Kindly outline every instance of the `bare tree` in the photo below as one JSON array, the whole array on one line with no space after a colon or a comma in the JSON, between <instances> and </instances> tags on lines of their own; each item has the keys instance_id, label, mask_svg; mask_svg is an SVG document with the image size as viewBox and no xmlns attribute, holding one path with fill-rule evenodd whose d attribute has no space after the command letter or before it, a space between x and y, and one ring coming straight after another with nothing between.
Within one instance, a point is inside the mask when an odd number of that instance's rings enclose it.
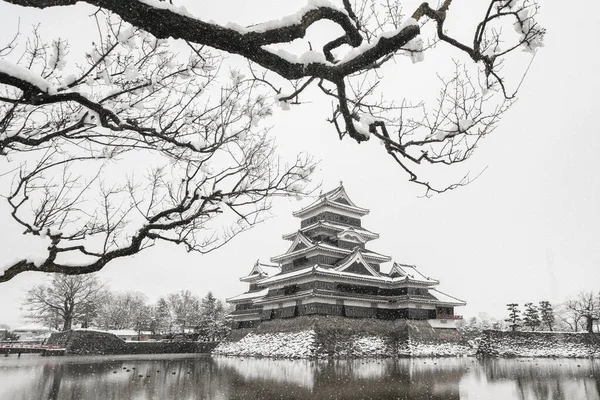
<instances>
[{"instance_id":1,"label":"bare tree","mask_svg":"<svg viewBox=\"0 0 600 400\"><path fill-rule=\"evenodd\" d=\"M569 308L565 302L558 305L555 311L557 327L559 331L560 330L578 332L581 325L582 318L580 314Z\"/></svg>"},{"instance_id":2,"label":"bare tree","mask_svg":"<svg viewBox=\"0 0 600 400\"><path fill-rule=\"evenodd\" d=\"M437 9L425 2L341 0L339 7L325 2L311 2L292 15L277 21L266 21L247 27L236 25L234 21L222 26L193 15L172 2L147 1L87 0L88 4L112 11L128 22L158 38L173 38L242 56L250 62L250 69L256 79L270 82L284 108L301 101L301 96L311 87L315 87L334 102L330 119L341 139L346 135L360 143L374 136L384 144L384 149L408 174L411 181L424 185L428 194L454 188L468 182L468 175L454 185L437 188L417 175L415 168L422 164L456 164L469 158L480 139L494 130L501 116L512 103L521 81L510 84L501 73L507 59L521 49L532 52L543 45L544 30L537 21L538 5L536 0L490 0L472 4L481 10L482 18L471 26L471 41L458 40L443 24L452 16L452 0L443 0ZM384 93L379 84L386 69L400 55L407 55L414 62L422 61L424 52L438 42L451 47L457 55L467 59L472 68L463 63L457 66L454 76L440 79L440 94L435 104L427 106L420 101L405 99L395 102L390 92ZM320 38L324 45L314 49L306 37L308 29L320 21L328 21L337 25L342 33L330 38ZM41 8L76 4L77 0L5 0L13 4ZM304 42L309 50L299 54L292 54L284 45L293 41ZM286 89L279 89L279 79L270 78L270 72L288 82ZM403 9L410 9L407 19L403 13Z\"/></svg>"},{"instance_id":3,"label":"bare tree","mask_svg":"<svg viewBox=\"0 0 600 400\"><path fill-rule=\"evenodd\" d=\"M168 308L171 315L171 319L174 323L181 333L186 333L197 326L201 318L200 303L199 297L188 290L182 290L181 292L168 294L165 299Z\"/></svg>"},{"instance_id":4,"label":"bare tree","mask_svg":"<svg viewBox=\"0 0 600 400\"><path fill-rule=\"evenodd\" d=\"M16 37L0 51L0 159L7 172L1 177L10 182L6 196L12 217L31 239L30 251L5 266L0 265L0 283L24 271L35 271L79 274L97 271L114 259L135 254L159 240L182 245L189 251L210 252L268 217L272 196L306 194L307 182L315 166L309 157L301 154L290 164L278 160L272 139L257 125L272 112L260 84L256 79L245 79L236 69L217 79L217 73L222 66L222 57L202 47L190 45L187 52L172 53L167 43L125 23L117 17L100 12L95 14L98 30L98 39L84 58L68 58L68 42L60 40L45 44L37 31L21 46ZM12 57L20 62L7 61Z\"/></svg>"},{"instance_id":5,"label":"bare tree","mask_svg":"<svg viewBox=\"0 0 600 400\"><path fill-rule=\"evenodd\" d=\"M65 40L45 45L37 35L28 41L23 54L15 56L16 38L0 50L0 107L0 149L15 171L8 197L12 217L24 228L25 234L42 238L42 255L26 255L4 268L0 281L6 281L21 272L31 270L76 274L97 271L113 259L134 254L160 240L181 244L189 250L205 252L218 247L264 218L272 195L303 192L313 164L304 156L289 165L279 165L270 138L253 126L272 112L263 88L273 90L282 109L301 103L312 87L334 103L329 119L340 138L348 137L360 143L375 137L411 180L426 187L426 195L462 186L471 180L468 174L456 183L439 187L417 173L421 164L452 165L469 159L481 138L492 132L515 98L522 77L511 83L501 73L508 59L522 49L533 53L542 45L545 31L537 22L538 6L536 0L490 0L478 3L483 17L471 27L472 41L460 41L443 25L451 13L452 0L444 0L437 9L427 3L342 1L340 7L324 2L311 2L292 16L247 27L210 23L169 2L141 0L89 0L85 3L98 8L93 14L100 27L98 40L75 74L62 74L67 48ZM452 76L428 78L427 83L439 79L439 96L432 105L418 99L397 99L379 83L400 55L416 63L438 42L452 49L466 61L456 63ZM215 84L223 53L240 55L248 61L247 77L234 70L227 84ZM323 39L324 45L315 50L307 39L307 30L319 21L331 21L341 29L342 35ZM77 0L4 0L11 4L40 8L75 5ZM146 175L130 173L124 181L113 182L107 173L138 162L148 167ZM181 39L189 48L188 57L178 57L166 38ZM283 48L292 41L303 42L311 50L295 55ZM223 87L209 101L204 94L213 86ZM34 161L18 157L24 153L35 153ZM207 165L213 160L223 167L213 170ZM81 176L84 164L96 167ZM401 5L412 10L404 17Z\"/></svg>"},{"instance_id":6,"label":"bare tree","mask_svg":"<svg viewBox=\"0 0 600 400\"><path fill-rule=\"evenodd\" d=\"M111 293L99 309L97 313L96 324L103 329L132 329L139 330L150 325L151 315L150 308L147 304L147 299L144 294L137 292L124 292L122 293Z\"/></svg>"},{"instance_id":7,"label":"bare tree","mask_svg":"<svg viewBox=\"0 0 600 400\"><path fill-rule=\"evenodd\" d=\"M75 322L85 324L93 318L106 295L103 284L95 275L71 276L56 273L48 284L38 285L28 290L23 303L28 318L56 329L69 330Z\"/></svg>"},{"instance_id":8,"label":"bare tree","mask_svg":"<svg viewBox=\"0 0 600 400\"><path fill-rule=\"evenodd\" d=\"M585 328L587 332L592 333L593 331L594 322L600 319L600 294L597 295L590 291L588 292L581 292L574 298L568 299L565 304L568 309L572 311L577 318L585 321Z\"/></svg>"}]
</instances>

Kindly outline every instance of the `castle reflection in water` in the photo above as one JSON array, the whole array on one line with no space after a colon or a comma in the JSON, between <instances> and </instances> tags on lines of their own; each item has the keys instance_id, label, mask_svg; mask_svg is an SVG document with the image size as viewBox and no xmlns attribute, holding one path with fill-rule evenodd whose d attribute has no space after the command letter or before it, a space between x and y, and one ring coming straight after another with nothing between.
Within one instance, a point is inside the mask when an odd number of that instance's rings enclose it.
<instances>
[{"instance_id":1,"label":"castle reflection in water","mask_svg":"<svg viewBox=\"0 0 600 400\"><path fill-rule=\"evenodd\" d=\"M544 400L549 399L600 400L600 360L577 359L505 359L479 360L472 358L440 358L333 360L282 360L179 355L146 356L45 357L33 356L0 358L0 400L59 399L64 400L87 399L91 400L122 399L152 400L157 399L391 399L431 400L476 399L496 400Z\"/></svg>"}]
</instances>

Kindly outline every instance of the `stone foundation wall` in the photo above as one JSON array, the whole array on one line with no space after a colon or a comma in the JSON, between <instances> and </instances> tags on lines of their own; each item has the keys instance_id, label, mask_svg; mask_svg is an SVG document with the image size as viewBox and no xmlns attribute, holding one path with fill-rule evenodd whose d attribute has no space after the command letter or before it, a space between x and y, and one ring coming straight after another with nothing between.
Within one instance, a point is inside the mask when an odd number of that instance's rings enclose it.
<instances>
[{"instance_id":1,"label":"stone foundation wall","mask_svg":"<svg viewBox=\"0 0 600 400\"><path fill-rule=\"evenodd\" d=\"M60 346L67 349L67 354L86 355L146 354L196 353L209 353L219 344L216 342L127 342L110 333L97 331L85 330L72 330L58 333L53 333L47 342L47 344Z\"/></svg>"},{"instance_id":2,"label":"stone foundation wall","mask_svg":"<svg viewBox=\"0 0 600 400\"><path fill-rule=\"evenodd\" d=\"M485 330L478 347L477 355L484 356L499 357L574 357L579 358L600 357L600 334L549 332L510 332L490 330Z\"/></svg>"},{"instance_id":3,"label":"stone foundation wall","mask_svg":"<svg viewBox=\"0 0 600 400\"><path fill-rule=\"evenodd\" d=\"M332 316L305 316L289 319L264 321L257 329L249 330L243 336L233 331L234 337L221 343L212 353L222 355L285 358L372 357L434 356L459 356L473 354L472 349L456 329L434 329L425 321L410 321L404 320L388 321L373 319L356 319Z\"/></svg>"}]
</instances>

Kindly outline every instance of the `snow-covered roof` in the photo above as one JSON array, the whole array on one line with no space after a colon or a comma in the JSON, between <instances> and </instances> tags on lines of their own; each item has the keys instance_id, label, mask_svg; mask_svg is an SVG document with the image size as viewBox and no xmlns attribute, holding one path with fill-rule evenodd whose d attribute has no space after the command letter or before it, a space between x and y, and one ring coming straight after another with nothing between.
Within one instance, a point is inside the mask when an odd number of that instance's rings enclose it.
<instances>
[{"instance_id":1,"label":"snow-covered roof","mask_svg":"<svg viewBox=\"0 0 600 400\"><path fill-rule=\"evenodd\" d=\"M300 229L303 232L308 232L314 229L321 227L330 229L334 231L342 232L350 227L346 225L338 224L333 222L322 220L321 220ZM351 229L358 233L366 239L375 239L379 238L379 234L370 231L361 227L352 226ZM293 240L298 232L287 233L281 236L285 240Z\"/></svg>"},{"instance_id":2,"label":"snow-covered roof","mask_svg":"<svg viewBox=\"0 0 600 400\"><path fill-rule=\"evenodd\" d=\"M25 325L14 329L13 332L17 331L26 332L53 332L56 330L40 325Z\"/></svg>"},{"instance_id":3,"label":"snow-covered roof","mask_svg":"<svg viewBox=\"0 0 600 400\"><path fill-rule=\"evenodd\" d=\"M274 282L299 276L309 273L317 268L317 264L304 268L289 272L280 274L275 276L264 279L260 281L261 284Z\"/></svg>"},{"instance_id":4,"label":"snow-covered roof","mask_svg":"<svg viewBox=\"0 0 600 400\"><path fill-rule=\"evenodd\" d=\"M441 302L449 304L458 305L466 305L465 301L449 295L440 291L436 289L430 289L429 292L432 295L438 300Z\"/></svg>"},{"instance_id":5,"label":"snow-covered roof","mask_svg":"<svg viewBox=\"0 0 600 400\"><path fill-rule=\"evenodd\" d=\"M393 266L388 275L393 276L396 271L401 278L407 278L413 281L419 281L431 283L439 283L439 281L425 276L421 272L417 270L416 266L394 262Z\"/></svg>"},{"instance_id":6,"label":"snow-covered roof","mask_svg":"<svg viewBox=\"0 0 600 400\"><path fill-rule=\"evenodd\" d=\"M321 267L317 264L290 272L280 274L258 281L259 285L268 284L276 282L283 281L302 276L307 276L313 274L318 274L327 276L344 277L377 283L393 284L402 283L412 283L420 285L431 286L438 284L438 281L412 279L405 276L391 278L393 277L382 275L376 276L372 276L343 271L337 271L337 269Z\"/></svg>"},{"instance_id":7,"label":"snow-covered roof","mask_svg":"<svg viewBox=\"0 0 600 400\"><path fill-rule=\"evenodd\" d=\"M95 332L108 333L108 331L103 329L95 328L74 328L73 331L84 331Z\"/></svg>"},{"instance_id":8,"label":"snow-covered roof","mask_svg":"<svg viewBox=\"0 0 600 400\"><path fill-rule=\"evenodd\" d=\"M268 291L268 289L264 289L259 291L249 292L238 295L231 298L226 299L226 301L232 303L255 299L263 297L267 295Z\"/></svg>"},{"instance_id":9,"label":"snow-covered roof","mask_svg":"<svg viewBox=\"0 0 600 400\"><path fill-rule=\"evenodd\" d=\"M347 194L343 186L340 182L340 186L330 191L320 195L319 198L309 205L297 211L293 212L293 216L300 217L317 208L327 205L345 210L360 216L370 213L368 209L356 206L351 200Z\"/></svg>"},{"instance_id":10,"label":"snow-covered roof","mask_svg":"<svg viewBox=\"0 0 600 400\"><path fill-rule=\"evenodd\" d=\"M282 254L271 258L271 262L280 262L297 257L318 249L327 251L344 256L351 254L353 250L335 246L322 242L318 242L314 244L292 252ZM380 262L386 262L392 259L390 257L371 251L364 250L362 253L363 257Z\"/></svg>"},{"instance_id":11,"label":"snow-covered roof","mask_svg":"<svg viewBox=\"0 0 600 400\"><path fill-rule=\"evenodd\" d=\"M284 300L297 300L309 297L318 298L349 299L363 301L370 303L380 303L387 304L392 300L396 305L400 305L410 303L422 304L438 306L464 306L466 303L459 300L454 300L450 297L443 300L439 300L432 296L406 295L400 295L388 297L384 296L372 296L349 292L338 292L320 289L311 289L296 292L290 295L279 295L271 297L260 298L255 300L253 304L261 305L278 303ZM360 279L362 276L350 273Z\"/></svg>"},{"instance_id":12,"label":"snow-covered roof","mask_svg":"<svg viewBox=\"0 0 600 400\"><path fill-rule=\"evenodd\" d=\"M368 250L362 250L361 253L363 257L383 262L391 261L391 257L372 251Z\"/></svg>"},{"instance_id":13,"label":"snow-covered roof","mask_svg":"<svg viewBox=\"0 0 600 400\"><path fill-rule=\"evenodd\" d=\"M335 269L336 271L343 272L347 269L351 267L354 263L358 263L362 265L365 270L369 272L371 276L379 277L381 275L375 270L374 270L364 258L361 250L357 247L346 259L342 260L339 265Z\"/></svg>"},{"instance_id":14,"label":"snow-covered roof","mask_svg":"<svg viewBox=\"0 0 600 400\"><path fill-rule=\"evenodd\" d=\"M309 247L313 245L314 244L312 240L303 234L302 231L298 231L294 240L286 253L287 254L292 253L299 244L303 244L305 247Z\"/></svg>"},{"instance_id":15,"label":"snow-covered roof","mask_svg":"<svg viewBox=\"0 0 600 400\"><path fill-rule=\"evenodd\" d=\"M367 242L368 239L366 238L358 232L352 227L349 227L343 231L338 233L337 236L340 239L352 242L358 242L363 244Z\"/></svg>"},{"instance_id":16,"label":"snow-covered roof","mask_svg":"<svg viewBox=\"0 0 600 400\"><path fill-rule=\"evenodd\" d=\"M118 330L107 330L106 332L113 334L117 336L138 336L138 332L138 331L131 329L120 329ZM148 331L147 331L141 331L139 334L146 335L148 335L152 333Z\"/></svg>"},{"instance_id":17,"label":"snow-covered roof","mask_svg":"<svg viewBox=\"0 0 600 400\"><path fill-rule=\"evenodd\" d=\"M279 266L264 264L257 260L253 267L248 275L240 278L240 281L249 282L253 282L260 279L271 276L275 275L281 272L281 270Z\"/></svg>"}]
</instances>

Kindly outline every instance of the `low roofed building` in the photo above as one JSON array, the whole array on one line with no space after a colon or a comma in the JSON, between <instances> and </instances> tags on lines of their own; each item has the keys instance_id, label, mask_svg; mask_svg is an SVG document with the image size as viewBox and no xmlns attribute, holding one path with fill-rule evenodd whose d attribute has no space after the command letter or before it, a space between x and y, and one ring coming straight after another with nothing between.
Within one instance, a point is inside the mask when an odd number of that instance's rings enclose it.
<instances>
[{"instance_id":1,"label":"low roofed building","mask_svg":"<svg viewBox=\"0 0 600 400\"><path fill-rule=\"evenodd\" d=\"M29 325L25 326L21 326L12 330L12 334L16 335L18 337L18 341L23 342L42 342L49 338L52 333L57 331L50 328L39 325Z\"/></svg>"}]
</instances>

